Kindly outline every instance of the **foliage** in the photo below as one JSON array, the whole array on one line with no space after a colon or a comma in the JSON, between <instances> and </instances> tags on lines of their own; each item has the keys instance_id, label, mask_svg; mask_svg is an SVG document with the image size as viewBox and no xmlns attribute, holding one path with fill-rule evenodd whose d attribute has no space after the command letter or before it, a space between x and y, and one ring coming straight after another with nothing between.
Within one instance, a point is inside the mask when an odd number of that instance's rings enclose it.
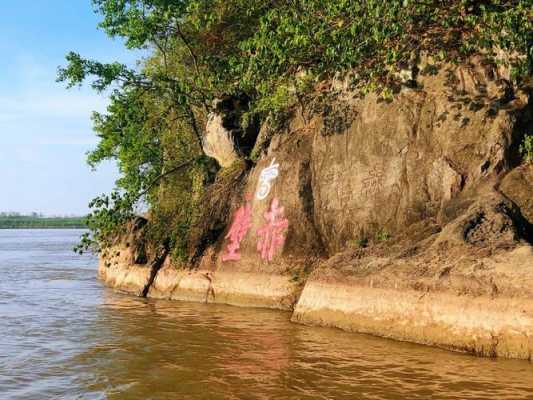
<instances>
[{"instance_id":1,"label":"foliage","mask_svg":"<svg viewBox=\"0 0 533 400\"><path fill-rule=\"evenodd\" d=\"M142 49L150 55L134 69L116 62L108 64L86 59L73 52L67 55L67 65L59 70L57 79L71 88L88 81L98 92L110 92L111 102L107 112L93 115L94 128L101 141L87 159L93 168L105 159L117 160L121 174L115 193L94 199L88 223L94 233L81 243L86 247L110 237L119 224L134 215L139 203L149 208L154 225L162 221L168 221L170 240L176 254L184 258L189 233L197 218L196 212L216 170L203 153L201 144L202 130L213 99L228 95L245 95L250 99L249 110L243 114L243 123L267 118L277 122L297 105L304 106L323 80L338 76L349 76L352 87L362 95L373 89L388 99L400 84L397 71L414 65L421 53L431 54L437 63L462 61L472 54L483 54L488 62L508 64L512 69L513 84L520 86L529 86L533 68L533 3L528 0L375 0L93 0L95 10L103 17L100 25L110 36L122 38L129 49ZM164 232L154 232L154 237L163 240Z\"/></svg>"},{"instance_id":2,"label":"foliage","mask_svg":"<svg viewBox=\"0 0 533 400\"><path fill-rule=\"evenodd\" d=\"M524 139L522 143L519 148L520 152L523 157L525 163L533 163L533 135L525 135Z\"/></svg>"},{"instance_id":3,"label":"foliage","mask_svg":"<svg viewBox=\"0 0 533 400\"><path fill-rule=\"evenodd\" d=\"M328 1L320 0L299 0L288 2L271 9L262 17L256 34L241 45L248 59L241 63L244 81L248 88L254 88L267 97L271 97L281 81L298 81L299 72L321 79L339 72L352 72L352 83L362 91L373 90L384 90L395 83L395 71L410 64L414 56L424 51L442 60L459 60L473 53L482 52L495 59L498 48L515 55L508 61L513 68L513 75L517 81L529 76L533 70L533 25L531 1L516 1L428 0L424 1L402 0L369 0L364 2L345 0Z\"/></svg>"},{"instance_id":4,"label":"foliage","mask_svg":"<svg viewBox=\"0 0 533 400\"><path fill-rule=\"evenodd\" d=\"M188 250L191 231L198 221L200 216L199 211L204 208L202 202L205 191L206 182L209 178L209 167L203 164L210 161L202 159L189 168L186 173L174 174L165 179L160 185L158 201L153 203L150 213L150 222L147 233L148 240L153 243L161 243L168 240L173 260L177 262L188 260L191 256Z\"/></svg>"},{"instance_id":5,"label":"foliage","mask_svg":"<svg viewBox=\"0 0 533 400\"><path fill-rule=\"evenodd\" d=\"M90 202L89 206L92 210L90 214L86 217L86 223L91 233L84 233L79 244L73 250L81 254L85 251L91 250L96 251L100 250L100 246L111 243L114 238L121 234L126 222L130 221L134 216L131 194L122 195L118 190L114 190L110 195L104 195L97 197Z\"/></svg>"},{"instance_id":6,"label":"foliage","mask_svg":"<svg viewBox=\"0 0 533 400\"><path fill-rule=\"evenodd\" d=\"M388 241L391 237L391 235L384 229L380 229L376 234L376 240L379 242L383 242Z\"/></svg>"}]
</instances>

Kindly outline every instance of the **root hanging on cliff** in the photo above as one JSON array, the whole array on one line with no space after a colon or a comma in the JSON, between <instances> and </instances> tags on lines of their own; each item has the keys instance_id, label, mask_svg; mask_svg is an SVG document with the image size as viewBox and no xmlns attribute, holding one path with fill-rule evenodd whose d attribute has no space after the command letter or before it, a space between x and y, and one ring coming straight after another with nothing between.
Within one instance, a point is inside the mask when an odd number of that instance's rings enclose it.
<instances>
[{"instance_id":1,"label":"root hanging on cliff","mask_svg":"<svg viewBox=\"0 0 533 400\"><path fill-rule=\"evenodd\" d=\"M163 248L155 257L150 266L150 276L148 280L141 293L141 297L146 298L151 287L159 271L163 265L165 260L169 253L168 246L163 246Z\"/></svg>"}]
</instances>

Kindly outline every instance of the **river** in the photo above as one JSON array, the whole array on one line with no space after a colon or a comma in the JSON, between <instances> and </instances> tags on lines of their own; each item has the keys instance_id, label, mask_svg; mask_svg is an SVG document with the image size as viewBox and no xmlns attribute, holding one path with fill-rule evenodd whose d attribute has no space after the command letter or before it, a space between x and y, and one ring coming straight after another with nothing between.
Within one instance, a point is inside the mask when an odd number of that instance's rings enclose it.
<instances>
[{"instance_id":1,"label":"river","mask_svg":"<svg viewBox=\"0 0 533 400\"><path fill-rule=\"evenodd\" d=\"M483 359L432 348L343 332L338 330L303 326L290 323L288 313L266 310L142 299L119 294L103 287L95 278L97 261L94 257L76 255L71 250L82 231L72 230L0 230L0 400L87 399L404 399L533 399L533 365L523 361Z\"/></svg>"}]
</instances>

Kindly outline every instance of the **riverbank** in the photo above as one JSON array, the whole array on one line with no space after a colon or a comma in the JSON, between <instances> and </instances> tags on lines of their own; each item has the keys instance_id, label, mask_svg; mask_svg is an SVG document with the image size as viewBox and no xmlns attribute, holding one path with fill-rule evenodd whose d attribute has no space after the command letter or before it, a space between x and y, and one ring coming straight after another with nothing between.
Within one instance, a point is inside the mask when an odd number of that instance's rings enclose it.
<instances>
[{"instance_id":1,"label":"riverbank","mask_svg":"<svg viewBox=\"0 0 533 400\"><path fill-rule=\"evenodd\" d=\"M115 251L116 258L110 263L100 262L98 277L108 286L140 297L150 284L147 296L151 298L279 309L292 312L292 322L314 325L327 326L399 340L434 346L481 356L514 358L530 360L533 353L533 297L533 265L529 262L533 257L532 246L521 246L511 253L477 261L489 263L485 269L474 268L469 272L447 274L442 272L430 280L425 276L406 278L405 265L395 264L394 269L404 269L404 275L374 272L359 276L349 276L327 267L318 270L303 282L297 282L289 275L230 271L197 270L193 271L179 270L168 262L159 270L152 284L148 283L152 272L149 267L118 262L120 250ZM518 267L520 272L514 274L510 271Z\"/></svg>"}]
</instances>

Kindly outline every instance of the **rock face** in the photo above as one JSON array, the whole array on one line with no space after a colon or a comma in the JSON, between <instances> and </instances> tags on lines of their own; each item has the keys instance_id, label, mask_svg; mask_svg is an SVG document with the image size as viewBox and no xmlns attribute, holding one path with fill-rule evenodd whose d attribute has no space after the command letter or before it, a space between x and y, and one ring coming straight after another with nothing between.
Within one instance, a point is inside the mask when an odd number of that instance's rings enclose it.
<instances>
[{"instance_id":1,"label":"rock face","mask_svg":"<svg viewBox=\"0 0 533 400\"><path fill-rule=\"evenodd\" d=\"M527 219L530 224L533 224L533 165L524 165L511 171L502 181L499 188L501 192L515 203L521 209L523 216Z\"/></svg>"},{"instance_id":2,"label":"rock face","mask_svg":"<svg viewBox=\"0 0 533 400\"><path fill-rule=\"evenodd\" d=\"M234 139L231 131L224 127L222 115L212 112L208 117L205 135L203 139L203 147L205 154L217 160L221 167L225 168L230 167L233 163L239 159L239 155L237 151Z\"/></svg>"},{"instance_id":3,"label":"rock face","mask_svg":"<svg viewBox=\"0 0 533 400\"><path fill-rule=\"evenodd\" d=\"M422 65L414 88L405 88L390 101L380 101L376 96L356 97L338 82L332 82L330 92L336 94L322 106L311 105L295 114L284 129L274 134L254 167L249 173L241 198L217 243L206 251L196 271L177 270L168 260L154 278L147 295L155 297L269 307L294 310L293 321L324 325L485 355L531 359L533 352L533 178L531 166L518 165L517 144L532 125L533 106L525 94L516 93L506 84L505 71L492 70L476 62L424 75ZM223 166L238 156L228 138L216 157ZM113 286L129 286L132 279L114 279ZM123 271L131 271L131 263L124 262ZM140 287L147 277L139 272ZM101 272L102 277L116 274Z\"/></svg>"},{"instance_id":4,"label":"rock face","mask_svg":"<svg viewBox=\"0 0 533 400\"><path fill-rule=\"evenodd\" d=\"M164 262L168 260L167 255L168 251L165 249L152 249L146 242L144 238L144 229L149 221L143 217L138 217L131 222L127 228L127 233L118 238L112 246L106 249L101 256L98 271L98 278L102 280L108 286L123 292L145 297L147 294Z\"/></svg>"},{"instance_id":5,"label":"rock face","mask_svg":"<svg viewBox=\"0 0 533 400\"><path fill-rule=\"evenodd\" d=\"M247 99L242 97L230 97L215 100L213 106L213 110L208 116L204 135L202 141L205 154L217 160L220 166L225 168L229 167L243 156L247 156L250 152L257 136L257 127L252 123L245 129L241 129L240 119L247 106Z\"/></svg>"}]
</instances>

